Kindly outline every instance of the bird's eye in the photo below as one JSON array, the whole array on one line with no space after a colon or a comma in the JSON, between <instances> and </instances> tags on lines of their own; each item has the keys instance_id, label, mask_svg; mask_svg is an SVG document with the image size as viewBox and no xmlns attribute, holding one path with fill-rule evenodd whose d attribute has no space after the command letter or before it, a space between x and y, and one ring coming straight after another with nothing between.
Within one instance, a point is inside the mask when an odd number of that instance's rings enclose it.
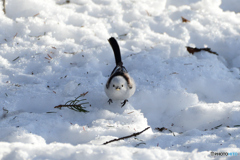
<instances>
[{"instance_id":1,"label":"bird's eye","mask_svg":"<svg viewBox=\"0 0 240 160\"><path fill-rule=\"evenodd\" d=\"M115 87L115 85L112 86Z\"/></svg>"},{"instance_id":2,"label":"bird's eye","mask_svg":"<svg viewBox=\"0 0 240 160\"><path fill-rule=\"evenodd\" d=\"M123 88L123 85L122 86Z\"/></svg>"}]
</instances>

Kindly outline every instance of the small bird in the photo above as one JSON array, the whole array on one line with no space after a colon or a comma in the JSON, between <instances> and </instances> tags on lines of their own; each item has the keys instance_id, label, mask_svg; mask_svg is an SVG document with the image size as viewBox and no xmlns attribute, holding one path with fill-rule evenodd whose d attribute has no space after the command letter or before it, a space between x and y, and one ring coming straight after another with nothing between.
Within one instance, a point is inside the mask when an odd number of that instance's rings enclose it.
<instances>
[{"instance_id":1,"label":"small bird","mask_svg":"<svg viewBox=\"0 0 240 160\"><path fill-rule=\"evenodd\" d=\"M133 79L128 73L126 69L123 65L123 63L121 59L121 55L119 46L115 38L112 37L109 39L108 40L113 50L115 57L116 66L113 70L105 86L105 92L106 94L109 98L108 102L110 103L108 104L112 103L112 100L125 100L120 104L122 104L122 108L128 101L127 99L129 98L135 93L136 87L135 83Z\"/></svg>"}]
</instances>

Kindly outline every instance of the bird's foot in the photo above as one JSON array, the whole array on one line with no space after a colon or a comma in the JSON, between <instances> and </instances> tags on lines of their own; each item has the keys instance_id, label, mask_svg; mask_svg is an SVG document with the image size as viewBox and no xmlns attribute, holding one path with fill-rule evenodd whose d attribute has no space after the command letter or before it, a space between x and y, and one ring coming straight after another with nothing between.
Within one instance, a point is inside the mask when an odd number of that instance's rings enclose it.
<instances>
[{"instance_id":1,"label":"bird's foot","mask_svg":"<svg viewBox=\"0 0 240 160\"><path fill-rule=\"evenodd\" d=\"M129 101L127 99L125 100L120 104L122 104L121 108L126 105L126 103Z\"/></svg>"},{"instance_id":2,"label":"bird's foot","mask_svg":"<svg viewBox=\"0 0 240 160\"><path fill-rule=\"evenodd\" d=\"M110 99L108 100L109 106L112 102L113 104L112 100L113 99Z\"/></svg>"}]
</instances>

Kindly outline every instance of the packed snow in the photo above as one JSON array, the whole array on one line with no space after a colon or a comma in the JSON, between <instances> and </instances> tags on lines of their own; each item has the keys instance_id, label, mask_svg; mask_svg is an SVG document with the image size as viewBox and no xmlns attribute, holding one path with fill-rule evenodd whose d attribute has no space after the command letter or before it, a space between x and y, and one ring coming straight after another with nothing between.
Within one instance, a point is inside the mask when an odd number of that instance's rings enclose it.
<instances>
[{"instance_id":1,"label":"packed snow","mask_svg":"<svg viewBox=\"0 0 240 160\"><path fill-rule=\"evenodd\" d=\"M6 0L6 16L1 9L0 16L0 153L0 159L6 160L19 159L127 159L207 159L222 158L239 159L240 153L240 25L240 3L236 0L141 0L137 1L109 0L71 0L69 4L62 0ZM115 101L109 105L104 89L105 84L115 65L114 54L107 40L111 37L116 37L122 53L122 60L129 73L135 80L137 87L136 91L127 104L121 108L121 101ZM77 112L64 107L60 109L54 107L74 99L83 93L87 93L83 98L90 103L84 105L89 112ZM218 55L203 51L190 54L185 47L209 48ZM131 135L143 131L146 127L151 127L137 136L128 138L103 145L107 141ZM228 152L228 156L212 156L210 152L221 153ZM181 17L186 18L188 22L183 22Z\"/></svg>"}]
</instances>

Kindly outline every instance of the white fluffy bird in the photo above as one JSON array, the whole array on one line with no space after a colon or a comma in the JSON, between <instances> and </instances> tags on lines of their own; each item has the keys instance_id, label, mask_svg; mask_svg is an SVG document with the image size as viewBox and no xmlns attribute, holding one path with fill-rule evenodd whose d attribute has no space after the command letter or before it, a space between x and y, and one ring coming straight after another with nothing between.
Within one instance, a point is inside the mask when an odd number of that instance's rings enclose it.
<instances>
[{"instance_id":1,"label":"white fluffy bird","mask_svg":"<svg viewBox=\"0 0 240 160\"><path fill-rule=\"evenodd\" d=\"M123 104L122 102L122 107L125 105L128 100L127 99L129 98L135 93L136 87L135 83L133 79L128 73L126 69L123 65L121 58L121 55L119 46L115 38L112 37L108 40L113 50L115 56L116 66L113 70L105 86L105 92L106 94L109 98L108 102L110 103L108 104L112 103L112 100L124 100Z\"/></svg>"}]
</instances>

